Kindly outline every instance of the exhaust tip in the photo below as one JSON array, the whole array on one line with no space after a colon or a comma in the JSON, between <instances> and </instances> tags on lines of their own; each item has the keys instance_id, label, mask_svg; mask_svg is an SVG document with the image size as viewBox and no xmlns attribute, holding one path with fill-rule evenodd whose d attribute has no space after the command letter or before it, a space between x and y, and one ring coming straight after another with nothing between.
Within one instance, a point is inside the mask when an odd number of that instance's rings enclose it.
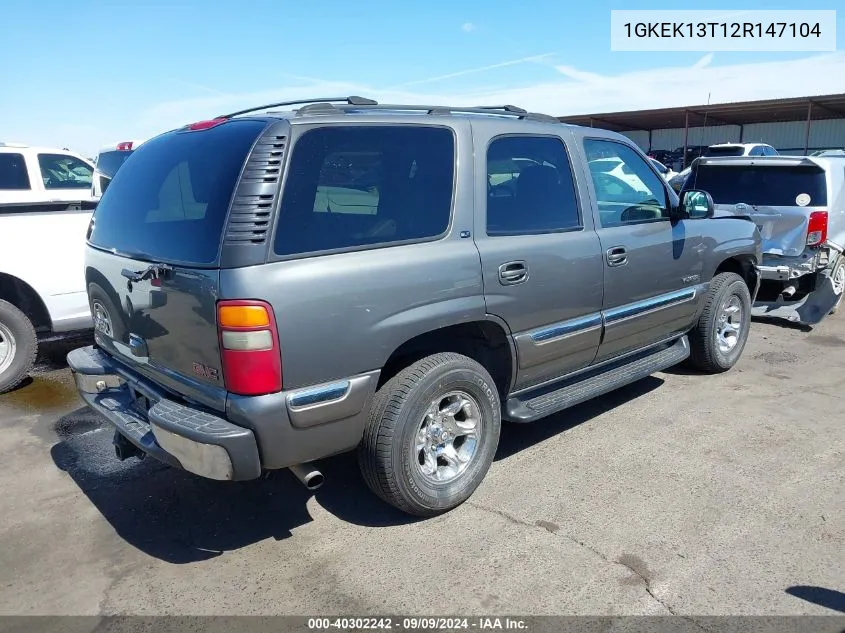
<instances>
[{"instance_id":1,"label":"exhaust tip","mask_svg":"<svg viewBox=\"0 0 845 633\"><path fill-rule=\"evenodd\" d=\"M316 467L308 463L292 465L289 468L297 478L307 489L312 491L316 490L322 486L324 482L324 476Z\"/></svg>"}]
</instances>

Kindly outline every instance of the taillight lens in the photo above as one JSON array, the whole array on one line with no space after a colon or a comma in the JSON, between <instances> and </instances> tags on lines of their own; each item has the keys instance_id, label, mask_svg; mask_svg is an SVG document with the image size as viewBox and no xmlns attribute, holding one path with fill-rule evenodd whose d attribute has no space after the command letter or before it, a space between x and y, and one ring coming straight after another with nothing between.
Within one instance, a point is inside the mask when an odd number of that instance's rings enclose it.
<instances>
[{"instance_id":1,"label":"taillight lens","mask_svg":"<svg viewBox=\"0 0 845 633\"><path fill-rule=\"evenodd\" d=\"M227 390L235 394L252 396L278 392L282 390L282 371L280 350L274 315L271 306L265 302L253 300L224 300L217 303L217 320L224 382Z\"/></svg>"},{"instance_id":2,"label":"taillight lens","mask_svg":"<svg viewBox=\"0 0 845 633\"><path fill-rule=\"evenodd\" d=\"M216 126L222 124L228 120L222 117L218 118L196 122L188 125L187 124L186 128L192 131L197 131L202 130L209 129Z\"/></svg>"},{"instance_id":3,"label":"taillight lens","mask_svg":"<svg viewBox=\"0 0 845 633\"><path fill-rule=\"evenodd\" d=\"M826 241L828 230L828 211L815 211L810 214L808 226L807 242L805 243L809 246L814 246L822 244Z\"/></svg>"}]
</instances>

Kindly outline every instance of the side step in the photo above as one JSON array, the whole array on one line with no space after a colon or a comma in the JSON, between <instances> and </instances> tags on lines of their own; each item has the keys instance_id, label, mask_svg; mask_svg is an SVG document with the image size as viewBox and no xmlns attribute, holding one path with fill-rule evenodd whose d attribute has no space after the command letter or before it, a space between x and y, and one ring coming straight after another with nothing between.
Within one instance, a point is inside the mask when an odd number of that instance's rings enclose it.
<instances>
[{"instance_id":1,"label":"side step","mask_svg":"<svg viewBox=\"0 0 845 633\"><path fill-rule=\"evenodd\" d=\"M666 369L683 361L690 356L690 348L688 338L683 336L671 345L657 350L631 357L587 370L551 387L526 393L519 397L514 396L507 400L505 418L514 422L531 422L555 413L649 376L655 372Z\"/></svg>"}]
</instances>

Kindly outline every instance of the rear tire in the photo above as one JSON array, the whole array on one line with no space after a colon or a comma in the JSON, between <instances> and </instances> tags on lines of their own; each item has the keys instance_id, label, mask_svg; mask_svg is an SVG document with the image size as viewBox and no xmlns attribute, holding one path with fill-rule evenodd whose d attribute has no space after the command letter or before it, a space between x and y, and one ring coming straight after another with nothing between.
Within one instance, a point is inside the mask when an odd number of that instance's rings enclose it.
<instances>
[{"instance_id":1,"label":"rear tire","mask_svg":"<svg viewBox=\"0 0 845 633\"><path fill-rule=\"evenodd\" d=\"M34 364L38 350L37 336L33 325L26 315L11 303L0 300L0 394L8 392L18 386L29 374Z\"/></svg>"},{"instance_id":2,"label":"rear tire","mask_svg":"<svg viewBox=\"0 0 845 633\"><path fill-rule=\"evenodd\" d=\"M470 358L454 353L439 353L422 359L402 371L383 385L376 394L371 407L369 421L358 450L359 465L364 479L370 489L381 499L407 513L418 516L432 516L449 511L464 502L477 488L490 468L498 443L501 426L501 405L495 383L485 368Z\"/></svg>"},{"instance_id":3,"label":"rear tire","mask_svg":"<svg viewBox=\"0 0 845 633\"><path fill-rule=\"evenodd\" d=\"M706 298L704 307L696 324L689 334L691 349L689 361L692 366L707 373L720 373L731 369L739 359L747 342L751 321L751 299L749 290L743 278L734 273L720 273L711 280L709 293Z\"/></svg>"},{"instance_id":4,"label":"rear tire","mask_svg":"<svg viewBox=\"0 0 845 633\"><path fill-rule=\"evenodd\" d=\"M829 312L830 315L836 314L840 307L844 296L845 296L845 255L840 255L837 262L830 275L834 286L834 291L839 294L837 301L833 308Z\"/></svg>"}]
</instances>

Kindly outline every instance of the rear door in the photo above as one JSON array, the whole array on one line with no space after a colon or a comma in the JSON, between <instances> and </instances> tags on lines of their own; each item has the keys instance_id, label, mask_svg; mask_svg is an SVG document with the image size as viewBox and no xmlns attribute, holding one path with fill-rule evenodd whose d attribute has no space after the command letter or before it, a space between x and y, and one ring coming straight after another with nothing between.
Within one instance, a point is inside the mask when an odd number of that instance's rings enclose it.
<instances>
[{"instance_id":1,"label":"rear door","mask_svg":"<svg viewBox=\"0 0 845 633\"><path fill-rule=\"evenodd\" d=\"M86 260L86 280L95 323L97 341L102 347L159 383L222 411L225 403L215 312L219 281L219 255L223 230L233 192L253 143L267 124L259 120L234 120L206 129L185 129L165 134L143 145L113 179L95 211Z\"/></svg>"},{"instance_id":2,"label":"rear door","mask_svg":"<svg viewBox=\"0 0 845 633\"><path fill-rule=\"evenodd\" d=\"M495 128L475 121L476 173L488 176L478 179L476 195L485 213L476 219L475 240L481 257L486 311L506 321L515 339L518 359L516 389L526 388L589 365L594 359L601 336L602 268L599 243L588 208L585 213L576 184L581 175L572 169L571 153L561 136L544 134L495 135Z\"/></svg>"},{"instance_id":3,"label":"rear door","mask_svg":"<svg viewBox=\"0 0 845 633\"><path fill-rule=\"evenodd\" d=\"M810 160L768 158L758 162L746 160L709 161L698 166L689 179L689 187L707 191L713 198L717 214L749 215L758 227L763 241L762 248L764 253L794 257L800 255L806 248L808 227L811 212L828 210L827 179L823 168Z\"/></svg>"},{"instance_id":4,"label":"rear door","mask_svg":"<svg viewBox=\"0 0 845 633\"><path fill-rule=\"evenodd\" d=\"M597 356L596 363L661 341L690 328L700 297L700 284L704 261L701 227L693 220L682 220L672 225L669 218L671 199L665 183L644 158L629 145L617 140L587 137L583 144L586 156L615 155L640 179L645 192L627 186L620 180L611 180L608 174L591 172L604 271L603 315L605 331Z\"/></svg>"}]
</instances>

